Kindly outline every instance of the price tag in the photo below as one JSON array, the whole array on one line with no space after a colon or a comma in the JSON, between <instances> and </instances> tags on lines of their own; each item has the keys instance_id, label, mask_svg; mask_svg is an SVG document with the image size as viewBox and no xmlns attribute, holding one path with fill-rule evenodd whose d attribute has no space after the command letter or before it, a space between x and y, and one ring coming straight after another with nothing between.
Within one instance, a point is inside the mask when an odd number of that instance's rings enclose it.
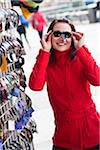
<instances>
[{"instance_id":1,"label":"price tag","mask_svg":"<svg viewBox=\"0 0 100 150\"><path fill-rule=\"evenodd\" d=\"M15 121L13 120L9 120L8 123L8 130L10 131L14 131L15 129Z\"/></svg>"}]
</instances>

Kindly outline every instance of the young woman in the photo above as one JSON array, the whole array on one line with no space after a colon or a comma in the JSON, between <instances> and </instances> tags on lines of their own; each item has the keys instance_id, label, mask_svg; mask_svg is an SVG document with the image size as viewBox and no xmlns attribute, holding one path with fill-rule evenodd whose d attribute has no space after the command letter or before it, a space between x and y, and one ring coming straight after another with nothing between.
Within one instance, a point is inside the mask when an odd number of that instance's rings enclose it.
<instances>
[{"instance_id":1,"label":"young woman","mask_svg":"<svg viewBox=\"0 0 100 150\"><path fill-rule=\"evenodd\" d=\"M99 150L100 138L100 117L96 110L96 108L91 96L90 88L90 84L96 86L100 86L100 68L97 66L95 61L86 47L82 44L83 34L76 31L74 25L63 19L64 20L54 20L51 24L46 35L42 38L41 43L43 48L39 52L37 59L29 79L29 87L33 90L37 91L42 90L46 80L47 84L47 89L50 102L54 112L55 122L55 127L56 125L55 132L53 138L53 150Z\"/></svg>"}]
</instances>

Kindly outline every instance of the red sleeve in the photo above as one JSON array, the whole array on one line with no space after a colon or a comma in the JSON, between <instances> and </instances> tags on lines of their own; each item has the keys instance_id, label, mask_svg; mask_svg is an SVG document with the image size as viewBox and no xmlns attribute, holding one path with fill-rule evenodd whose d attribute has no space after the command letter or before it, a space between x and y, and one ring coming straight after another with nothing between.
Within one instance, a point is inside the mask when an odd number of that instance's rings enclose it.
<instances>
[{"instance_id":1,"label":"red sleeve","mask_svg":"<svg viewBox=\"0 0 100 150\"><path fill-rule=\"evenodd\" d=\"M87 78L90 83L91 84L95 86L99 86L100 84L100 67L98 67L94 59L91 55L91 54L85 46L83 46L80 48L79 49L77 52L79 53L77 53L80 60L83 65L84 71Z\"/></svg>"},{"instance_id":2,"label":"red sleeve","mask_svg":"<svg viewBox=\"0 0 100 150\"><path fill-rule=\"evenodd\" d=\"M50 53L42 50L43 49L40 49L39 54L38 54L36 62L30 75L29 80L29 85L30 89L34 90L38 90L36 91L41 90L42 90L44 86L46 78L46 69L48 65Z\"/></svg>"}]
</instances>

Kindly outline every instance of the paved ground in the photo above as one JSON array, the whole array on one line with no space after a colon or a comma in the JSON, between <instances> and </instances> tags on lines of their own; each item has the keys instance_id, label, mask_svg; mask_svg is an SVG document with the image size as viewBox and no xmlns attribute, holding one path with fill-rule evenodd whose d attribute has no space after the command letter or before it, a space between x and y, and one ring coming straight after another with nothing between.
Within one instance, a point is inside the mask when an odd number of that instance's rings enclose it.
<instances>
[{"instance_id":1,"label":"paved ground","mask_svg":"<svg viewBox=\"0 0 100 150\"><path fill-rule=\"evenodd\" d=\"M34 134L34 140L35 150L51 150L52 144L52 143L51 139L53 134L54 128L54 122L52 110L49 103L47 94L46 89L46 87L44 87L43 91L39 92L37 92L31 91L28 87L26 90L27 94L32 98L33 106L34 110L35 108L35 112L33 113L33 117L35 120L37 124L38 133L36 134ZM90 24L81 25L77 26L77 30L82 32L85 33L85 42L92 53L93 56L96 60L99 65L100 65L100 24L98 23L94 24ZM25 47L27 55L25 57L25 63L24 67L26 76L27 76L27 83L33 64L34 66L36 56L38 53L38 51L41 46L40 44L38 35L36 31L34 31L30 26L27 33L31 48L28 48L28 47L25 41L24 42ZM93 97L97 107L97 109L100 113L100 88L96 87L91 87Z\"/></svg>"}]
</instances>

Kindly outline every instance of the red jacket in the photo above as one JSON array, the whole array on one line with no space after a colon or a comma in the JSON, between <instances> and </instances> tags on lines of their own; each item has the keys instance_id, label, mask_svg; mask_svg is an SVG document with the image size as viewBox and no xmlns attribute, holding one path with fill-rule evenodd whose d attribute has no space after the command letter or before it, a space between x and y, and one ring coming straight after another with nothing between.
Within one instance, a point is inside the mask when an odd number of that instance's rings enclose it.
<instances>
[{"instance_id":1,"label":"red jacket","mask_svg":"<svg viewBox=\"0 0 100 150\"><path fill-rule=\"evenodd\" d=\"M99 131L100 123L100 117L96 111L95 105L93 102L91 95L90 88L90 84L96 86L100 85L100 69L96 64L96 63L88 50L85 46L83 46L77 51L77 55L73 60L69 61L68 62L69 55L69 51L59 52L61 51L55 51L55 60L51 63L49 63L50 52L46 52L41 49L37 58L37 60L29 79L29 87L33 90L42 90L44 85L45 81L47 81L47 87L49 99L53 109L55 118L55 123L56 127L54 136L53 137L53 143L58 146L61 147L69 148L72 150L83 150L83 148L87 148L92 147L100 143Z\"/></svg>"}]
</instances>

